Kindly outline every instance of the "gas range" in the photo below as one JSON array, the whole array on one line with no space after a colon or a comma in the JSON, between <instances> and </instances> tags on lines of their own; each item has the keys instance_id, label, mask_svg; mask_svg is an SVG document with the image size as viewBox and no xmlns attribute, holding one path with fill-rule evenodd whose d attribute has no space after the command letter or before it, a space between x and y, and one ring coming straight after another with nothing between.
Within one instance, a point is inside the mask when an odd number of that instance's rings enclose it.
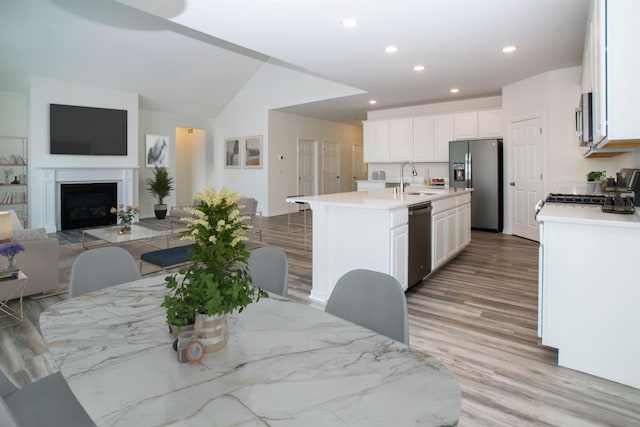
<instances>
[{"instance_id":1,"label":"gas range","mask_svg":"<svg viewBox=\"0 0 640 427\"><path fill-rule=\"evenodd\" d=\"M550 193L545 202L550 203L580 204L587 205L600 205L603 212L609 213L630 214L634 213L633 197L629 196L613 195L595 195Z\"/></svg>"},{"instance_id":2,"label":"gas range","mask_svg":"<svg viewBox=\"0 0 640 427\"><path fill-rule=\"evenodd\" d=\"M589 204L604 205L604 203L606 196L602 195L571 194L554 193L550 193L546 199L546 202L562 203L579 204Z\"/></svg>"}]
</instances>

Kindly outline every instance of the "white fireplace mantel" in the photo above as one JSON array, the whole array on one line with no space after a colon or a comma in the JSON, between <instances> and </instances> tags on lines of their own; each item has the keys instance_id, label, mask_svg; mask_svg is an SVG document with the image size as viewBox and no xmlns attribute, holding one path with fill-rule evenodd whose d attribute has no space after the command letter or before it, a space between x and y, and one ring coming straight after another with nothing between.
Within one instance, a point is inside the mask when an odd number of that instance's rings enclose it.
<instances>
[{"instance_id":1,"label":"white fireplace mantel","mask_svg":"<svg viewBox=\"0 0 640 427\"><path fill-rule=\"evenodd\" d=\"M60 183L83 183L116 182L118 187L118 202L127 205L133 204L135 171L137 168L131 167L115 168L111 167L107 168L95 168L42 168L42 193L44 196L44 202L42 206L43 211L44 225L48 233L52 233L58 231L60 220Z\"/></svg>"}]
</instances>

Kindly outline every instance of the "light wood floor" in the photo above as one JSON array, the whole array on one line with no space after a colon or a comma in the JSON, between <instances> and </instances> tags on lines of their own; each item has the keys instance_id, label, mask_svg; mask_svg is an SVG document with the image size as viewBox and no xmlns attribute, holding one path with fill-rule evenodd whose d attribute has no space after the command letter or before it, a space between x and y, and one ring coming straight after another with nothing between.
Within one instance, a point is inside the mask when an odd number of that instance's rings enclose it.
<instances>
[{"instance_id":1,"label":"light wood floor","mask_svg":"<svg viewBox=\"0 0 640 427\"><path fill-rule=\"evenodd\" d=\"M422 283L407 291L410 322L411 346L436 357L449 367L460 383L462 390L462 414L459 426L640 426L640 390L632 388L557 366L555 350L541 347L536 334L537 305L537 243L507 235L473 231L471 244L457 257ZM25 300L26 320L21 325L0 330L0 367L11 374L17 382L23 384L57 370L39 334L38 317L43 310L64 296ZM263 243L283 248L289 256L289 290L291 298L307 303L311 287L311 252L304 253L301 230L302 216L301 212L292 216L292 232L287 231L287 215L264 219Z\"/></svg>"}]
</instances>

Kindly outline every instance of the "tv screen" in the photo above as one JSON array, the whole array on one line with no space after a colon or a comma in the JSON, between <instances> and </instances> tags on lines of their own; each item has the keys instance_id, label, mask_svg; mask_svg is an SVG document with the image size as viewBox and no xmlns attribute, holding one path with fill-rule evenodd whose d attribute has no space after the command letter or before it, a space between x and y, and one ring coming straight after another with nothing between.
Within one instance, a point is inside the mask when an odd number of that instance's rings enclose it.
<instances>
[{"instance_id":1,"label":"tv screen","mask_svg":"<svg viewBox=\"0 0 640 427\"><path fill-rule=\"evenodd\" d=\"M64 105L50 104L50 154L90 155L104 155L127 156L127 110L121 110Z\"/></svg>"}]
</instances>

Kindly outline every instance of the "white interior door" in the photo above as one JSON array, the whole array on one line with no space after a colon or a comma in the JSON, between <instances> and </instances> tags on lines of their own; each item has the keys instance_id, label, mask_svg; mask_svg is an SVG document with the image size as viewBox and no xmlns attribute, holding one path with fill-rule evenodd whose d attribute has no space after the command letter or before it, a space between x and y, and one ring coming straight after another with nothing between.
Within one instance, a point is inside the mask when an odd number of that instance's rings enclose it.
<instances>
[{"instance_id":1,"label":"white interior door","mask_svg":"<svg viewBox=\"0 0 640 427\"><path fill-rule=\"evenodd\" d=\"M340 192L340 156L338 143L333 142L323 141L322 154L322 168L323 172L322 177L322 194L328 194Z\"/></svg>"},{"instance_id":2,"label":"white interior door","mask_svg":"<svg viewBox=\"0 0 640 427\"><path fill-rule=\"evenodd\" d=\"M315 182L316 182L315 140L309 140L298 138L298 163L297 186L297 194L308 196L317 195Z\"/></svg>"},{"instance_id":3,"label":"white interior door","mask_svg":"<svg viewBox=\"0 0 640 427\"><path fill-rule=\"evenodd\" d=\"M352 171L353 173L352 190L355 191L357 190L357 180L367 180L368 174L368 165L364 161L364 151L363 145L354 144L352 148Z\"/></svg>"},{"instance_id":4,"label":"white interior door","mask_svg":"<svg viewBox=\"0 0 640 427\"><path fill-rule=\"evenodd\" d=\"M538 201L543 198L542 151L542 121L540 117L519 121L511 122L510 127L513 149L513 178L510 182L512 209L512 231L514 235L537 241L539 240L538 224L535 220L535 207Z\"/></svg>"}]
</instances>

